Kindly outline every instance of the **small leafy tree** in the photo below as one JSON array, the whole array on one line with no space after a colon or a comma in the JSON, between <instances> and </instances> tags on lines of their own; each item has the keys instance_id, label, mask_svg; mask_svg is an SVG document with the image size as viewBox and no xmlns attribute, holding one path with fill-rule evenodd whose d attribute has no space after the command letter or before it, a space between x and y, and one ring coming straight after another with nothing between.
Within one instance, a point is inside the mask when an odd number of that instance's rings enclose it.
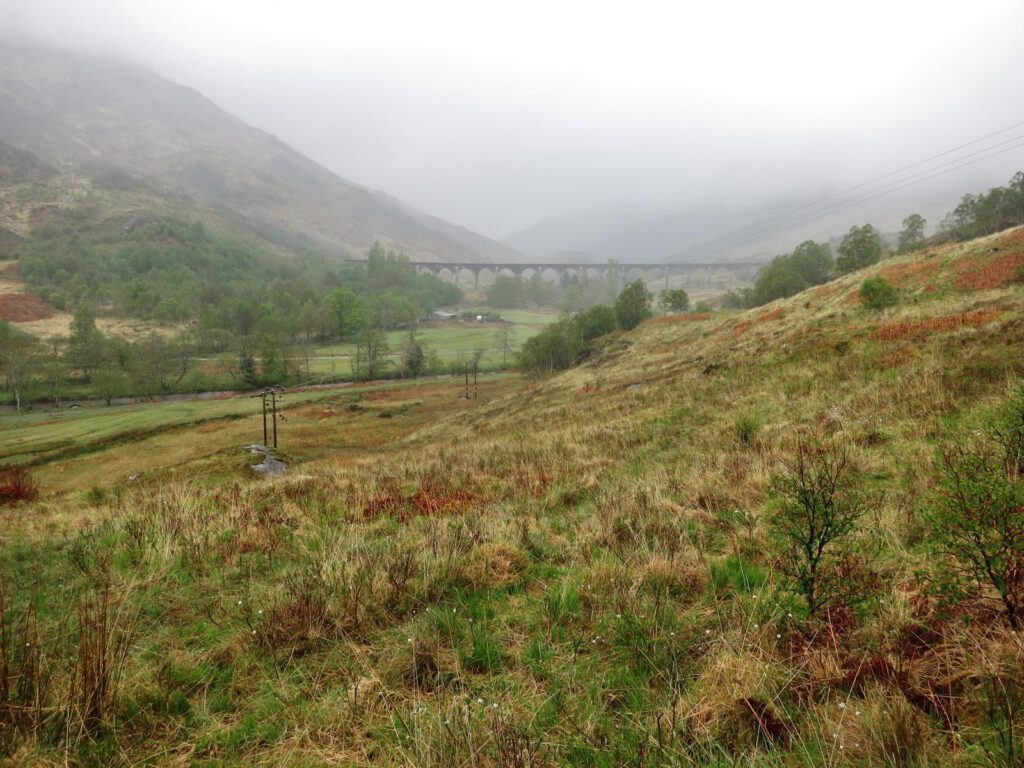
<instances>
[{"instance_id":1,"label":"small leafy tree","mask_svg":"<svg viewBox=\"0 0 1024 768\"><path fill-rule=\"evenodd\" d=\"M859 295L865 306L871 310L880 311L897 304L899 299L898 290L887 280L881 275L864 280L859 290Z\"/></svg>"},{"instance_id":2,"label":"small leafy tree","mask_svg":"<svg viewBox=\"0 0 1024 768\"><path fill-rule=\"evenodd\" d=\"M1018 630L1024 621L1024 386L1019 385L1012 395L986 419L985 424L968 438L957 440L943 449L937 462L938 485L932 502L924 513L933 552L942 559L943 567L938 570L938 584L951 598L963 597L972 587L981 592L982 601L995 601L1011 626ZM995 597L987 598L983 593L986 587L994 589Z\"/></svg>"},{"instance_id":3,"label":"small leafy tree","mask_svg":"<svg viewBox=\"0 0 1024 768\"><path fill-rule=\"evenodd\" d=\"M382 331L369 327L364 327L359 333L356 339L356 352L352 360L353 373L360 379L371 379L378 378L383 372L387 361L385 357L389 350L385 335Z\"/></svg>"},{"instance_id":4,"label":"small leafy tree","mask_svg":"<svg viewBox=\"0 0 1024 768\"><path fill-rule=\"evenodd\" d=\"M545 330L528 339L523 345L518 355L518 364L524 371L534 374L545 374L571 367L578 361L582 350L582 345L578 325L569 318L563 318L553 323L549 324Z\"/></svg>"},{"instance_id":5,"label":"small leafy tree","mask_svg":"<svg viewBox=\"0 0 1024 768\"><path fill-rule=\"evenodd\" d=\"M827 243L818 243L808 240L797 246L789 257L790 262L799 274L811 285L820 284L828 280L834 265L831 251Z\"/></svg>"},{"instance_id":6,"label":"small leafy tree","mask_svg":"<svg viewBox=\"0 0 1024 768\"><path fill-rule=\"evenodd\" d=\"M506 321L502 321L495 334L495 340L502 354L502 367L507 366L508 358L513 345L512 324Z\"/></svg>"},{"instance_id":7,"label":"small leafy tree","mask_svg":"<svg viewBox=\"0 0 1024 768\"><path fill-rule=\"evenodd\" d=\"M411 327L402 352L402 375L408 377L417 378L427 371L428 359L426 347L415 332L415 327Z\"/></svg>"},{"instance_id":8,"label":"small leafy tree","mask_svg":"<svg viewBox=\"0 0 1024 768\"><path fill-rule=\"evenodd\" d=\"M614 308L619 327L625 330L630 330L636 327L650 316L650 306L652 297L642 280L636 280L626 285L622 292L615 301Z\"/></svg>"},{"instance_id":9,"label":"small leafy tree","mask_svg":"<svg viewBox=\"0 0 1024 768\"><path fill-rule=\"evenodd\" d=\"M613 332L617 329L617 319L613 308L607 305L596 305L580 313L573 319L582 342L587 342Z\"/></svg>"},{"instance_id":10,"label":"small leafy tree","mask_svg":"<svg viewBox=\"0 0 1024 768\"><path fill-rule=\"evenodd\" d=\"M846 274L874 264L880 260L883 250L883 244L880 234L870 224L866 224L861 227L852 227L842 241L838 248L839 256L835 263L837 271L841 274Z\"/></svg>"},{"instance_id":11,"label":"small leafy tree","mask_svg":"<svg viewBox=\"0 0 1024 768\"><path fill-rule=\"evenodd\" d=\"M323 299L323 310L334 334L338 339L344 341L364 327L367 323L365 303L362 298L356 295L350 288L344 286L334 290Z\"/></svg>"},{"instance_id":12,"label":"small leafy tree","mask_svg":"<svg viewBox=\"0 0 1024 768\"><path fill-rule=\"evenodd\" d=\"M261 339L260 348L260 371L264 379L274 383L279 383L281 379L287 375L286 362L278 341L271 334L264 334Z\"/></svg>"},{"instance_id":13,"label":"small leafy tree","mask_svg":"<svg viewBox=\"0 0 1024 768\"><path fill-rule=\"evenodd\" d=\"M770 519L771 532L781 552L781 570L803 598L808 615L812 617L822 608L830 604L846 590L837 568L863 510L861 499L852 481L849 448L844 444L806 432L799 439L794 457L786 462L783 472L775 477L773 485L779 500L777 509Z\"/></svg>"},{"instance_id":14,"label":"small leafy tree","mask_svg":"<svg viewBox=\"0 0 1024 768\"><path fill-rule=\"evenodd\" d=\"M255 360L249 349L244 349L240 352L238 363L239 374L243 382L248 386L255 386L258 379Z\"/></svg>"},{"instance_id":15,"label":"small leafy tree","mask_svg":"<svg viewBox=\"0 0 1024 768\"><path fill-rule=\"evenodd\" d=\"M667 312L686 312L689 307L689 297L687 293L684 289L673 289L671 290L663 290L660 295L659 300L660 306Z\"/></svg>"},{"instance_id":16,"label":"small leafy tree","mask_svg":"<svg viewBox=\"0 0 1024 768\"><path fill-rule=\"evenodd\" d=\"M898 249L900 253L908 253L916 249L924 239L924 232L928 222L921 215L914 213L903 220L902 227L903 227L898 236Z\"/></svg>"}]
</instances>

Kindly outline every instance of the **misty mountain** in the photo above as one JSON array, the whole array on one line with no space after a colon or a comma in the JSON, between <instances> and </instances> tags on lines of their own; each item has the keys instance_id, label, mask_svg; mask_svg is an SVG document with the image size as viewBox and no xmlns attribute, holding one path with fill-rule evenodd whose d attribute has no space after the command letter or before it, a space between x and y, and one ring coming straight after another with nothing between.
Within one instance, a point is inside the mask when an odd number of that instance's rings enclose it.
<instances>
[{"instance_id":1,"label":"misty mountain","mask_svg":"<svg viewBox=\"0 0 1024 768\"><path fill-rule=\"evenodd\" d=\"M413 210L395 200L337 176L274 137L239 120L191 88L168 81L147 68L128 62L60 51L22 40L0 40L0 140L11 146L0 151L0 173L40 174L50 165L65 173L135 183L166 192L184 192L220 212L225 219L238 219L266 239L292 248L313 247L357 255L376 241L422 260L484 260L514 256L509 249L480 235ZM39 159L31 162L17 151L29 151Z\"/></svg>"},{"instance_id":2,"label":"misty mountain","mask_svg":"<svg viewBox=\"0 0 1024 768\"><path fill-rule=\"evenodd\" d=\"M812 216L814 207L825 195L806 198L782 198L757 206L732 206L723 203L694 210L646 215L626 212L614 212L548 219L502 238L504 244L521 252L531 260L555 259L569 261L671 262L702 262L764 260L781 253L788 253L803 240L836 241L853 225L870 222L883 231L896 232L904 215L916 211L922 213L934 224L955 204L956 196L945 192L916 192L896 198L883 197L863 205L835 210L819 217Z\"/></svg>"},{"instance_id":3,"label":"misty mountain","mask_svg":"<svg viewBox=\"0 0 1024 768\"><path fill-rule=\"evenodd\" d=\"M547 220L503 238L505 244L521 251L532 259L557 258L571 261L616 259L621 262L700 261L719 261L733 252L719 253L713 244L687 253L687 249L740 229L747 225L772 215L773 209L784 210L780 205L755 209L719 207L685 212L642 215L633 213L612 212ZM769 253L764 243L757 243L753 252L743 251L750 257Z\"/></svg>"}]
</instances>

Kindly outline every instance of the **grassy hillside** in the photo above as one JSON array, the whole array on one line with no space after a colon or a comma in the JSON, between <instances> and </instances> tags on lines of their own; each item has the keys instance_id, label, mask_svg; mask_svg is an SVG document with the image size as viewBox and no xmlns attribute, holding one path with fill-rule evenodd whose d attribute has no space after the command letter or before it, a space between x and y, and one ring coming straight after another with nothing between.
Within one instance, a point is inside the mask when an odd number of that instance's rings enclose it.
<instances>
[{"instance_id":1,"label":"grassy hillside","mask_svg":"<svg viewBox=\"0 0 1024 768\"><path fill-rule=\"evenodd\" d=\"M1000 612L985 608L985 585L946 601L931 588L957 566L932 547L938 448L975 429L1019 384L1024 368L1024 228L900 258L749 312L669 316L607 339L599 353L579 368L543 381L508 381L476 401L457 401L449 390L416 396L422 406L384 418L339 406L315 453L280 481L253 481L230 453L124 484L108 495L71 493L6 511L0 530L6 625L2 746L12 764L364 765L466 766L871 765L1014 765L1024 753L1024 643ZM837 587L824 607L810 616L788 573L796 559L773 531L799 456L828 459L832 445L849 458L836 504L863 503L842 558L826 561ZM899 304L883 312L868 311L857 298L860 282L880 273L899 288ZM817 437L818 453L800 453L808 434Z\"/></svg>"},{"instance_id":2,"label":"grassy hillside","mask_svg":"<svg viewBox=\"0 0 1024 768\"><path fill-rule=\"evenodd\" d=\"M168 81L149 69L130 62L63 51L25 41L0 38L0 140L30 151L63 171L120 184L143 185L190 196L243 222L248 230L281 247L296 249L316 247L342 253L359 253L377 242L427 260L480 260L509 258L515 251L482 236L412 211L395 201L338 176L258 128L245 124L190 88Z\"/></svg>"}]
</instances>

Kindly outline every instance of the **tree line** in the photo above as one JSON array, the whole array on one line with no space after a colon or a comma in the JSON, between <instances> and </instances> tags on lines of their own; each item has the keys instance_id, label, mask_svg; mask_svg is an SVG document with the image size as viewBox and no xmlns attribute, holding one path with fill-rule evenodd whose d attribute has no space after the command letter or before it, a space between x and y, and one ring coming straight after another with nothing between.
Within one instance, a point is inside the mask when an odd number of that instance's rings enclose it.
<instances>
[{"instance_id":1,"label":"tree line","mask_svg":"<svg viewBox=\"0 0 1024 768\"><path fill-rule=\"evenodd\" d=\"M355 343L352 376L366 378L380 375L387 350L384 330L407 327L436 308L460 302L461 289L431 275L417 273L406 256L373 244L364 264L332 263L324 254L306 253L291 260L221 233L211 233L199 222L190 223L168 217L149 222L124 236L81 225L81 217L65 216L63 229L54 222L37 229L18 255L21 275L34 292L75 315L68 335L39 340L21 333L8 323L0 323L0 375L14 401L94 395L106 399L208 389L293 383L308 376L313 345L331 341ZM138 317L171 327L134 341L103 333L96 324L97 315ZM430 361L429 353L412 333L410 360ZM210 365L195 364L205 356Z\"/></svg>"},{"instance_id":2,"label":"tree line","mask_svg":"<svg viewBox=\"0 0 1024 768\"><path fill-rule=\"evenodd\" d=\"M870 224L852 227L840 240L835 258L829 244L806 241L797 246L791 253L777 256L761 271L752 287L726 293L722 303L727 308L750 308L794 295L810 287L824 283L835 276L847 274L877 263L890 248L881 232ZM941 243L951 239L964 240L993 233L1014 226L1024 224L1024 172L1017 172L1006 187L996 187L983 194L966 194L953 211L943 218L934 237L926 238L927 220L915 212L903 220L901 229L895 239L895 252L909 253L930 243Z\"/></svg>"},{"instance_id":3,"label":"tree line","mask_svg":"<svg viewBox=\"0 0 1024 768\"><path fill-rule=\"evenodd\" d=\"M594 340L618 330L631 330L650 317L652 296L642 279L626 284L612 305L598 304L575 314L567 314L525 342L518 356L519 366L528 373L541 374L569 368L579 363L592 351Z\"/></svg>"}]
</instances>

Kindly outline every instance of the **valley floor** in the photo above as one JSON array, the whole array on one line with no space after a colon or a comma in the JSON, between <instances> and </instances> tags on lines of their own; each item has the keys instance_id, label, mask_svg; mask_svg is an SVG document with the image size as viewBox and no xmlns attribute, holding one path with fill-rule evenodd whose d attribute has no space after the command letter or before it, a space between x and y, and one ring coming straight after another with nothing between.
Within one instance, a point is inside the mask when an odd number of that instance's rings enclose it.
<instances>
[{"instance_id":1,"label":"valley floor","mask_svg":"<svg viewBox=\"0 0 1024 768\"><path fill-rule=\"evenodd\" d=\"M259 438L254 406L227 401L124 412L125 424L91 423L89 414L1 433L8 456L36 457L44 500L2 510L0 557L4 623L0 632L0 752L14 765L393 765L398 766L1015 765L1024 753L1024 640L998 611L988 610L984 585L951 604L930 588L950 566L929 542L939 449L984 422L988 411L1019 389L1024 367L1024 228L896 259L746 313L670 316L608 338L585 365L548 379L486 378L476 400L460 400L457 382L431 382L299 394L286 407L282 449L293 470L281 479L255 480L241 447ZM864 512L851 532L849 558L831 563L844 585L824 608L809 616L790 577L793 556L772 531L784 479L807 434L844 449ZM878 314L860 306L856 288L874 273L886 276L900 291L899 306Z\"/></svg>"}]
</instances>

